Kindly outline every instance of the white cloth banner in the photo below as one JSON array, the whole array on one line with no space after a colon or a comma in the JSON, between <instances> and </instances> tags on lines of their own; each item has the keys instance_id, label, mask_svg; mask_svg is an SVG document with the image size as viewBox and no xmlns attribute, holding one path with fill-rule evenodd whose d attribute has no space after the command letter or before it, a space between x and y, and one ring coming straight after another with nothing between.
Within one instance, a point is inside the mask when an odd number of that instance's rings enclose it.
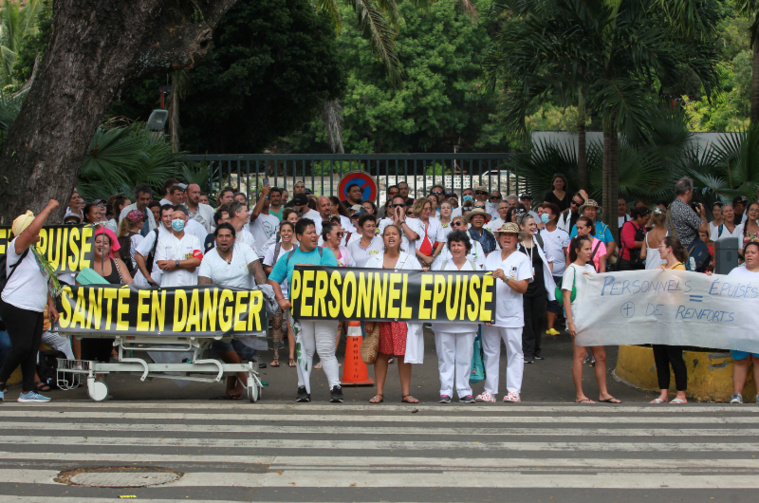
<instances>
[{"instance_id":1,"label":"white cloth banner","mask_svg":"<svg viewBox=\"0 0 759 503\"><path fill-rule=\"evenodd\" d=\"M666 270L641 270L599 274L587 276L587 284L577 292L575 322L578 334L576 339L577 345L588 346L639 344L661 344L738 350L759 353L759 282L735 276L716 275L710 276L697 272Z\"/></svg>"}]
</instances>

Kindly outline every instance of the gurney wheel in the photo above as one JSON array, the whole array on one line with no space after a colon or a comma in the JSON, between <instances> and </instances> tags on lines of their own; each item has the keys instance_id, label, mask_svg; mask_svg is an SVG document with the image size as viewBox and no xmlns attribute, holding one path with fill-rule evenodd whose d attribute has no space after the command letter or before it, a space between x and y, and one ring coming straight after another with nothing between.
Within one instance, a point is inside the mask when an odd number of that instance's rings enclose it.
<instances>
[{"instance_id":1,"label":"gurney wheel","mask_svg":"<svg viewBox=\"0 0 759 503\"><path fill-rule=\"evenodd\" d=\"M261 395L262 387L259 381L255 375L249 373L248 378L248 383L247 392L251 403L256 403L260 399Z\"/></svg>"},{"instance_id":2,"label":"gurney wheel","mask_svg":"<svg viewBox=\"0 0 759 503\"><path fill-rule=\"evenodd\" d=\"M88 393L91 399L97 402L103 401L107 398L108 394L108 389L107 385L103 381L99 381L91 377L92 378L88 378Z\"/></svg>"}]
</instances>

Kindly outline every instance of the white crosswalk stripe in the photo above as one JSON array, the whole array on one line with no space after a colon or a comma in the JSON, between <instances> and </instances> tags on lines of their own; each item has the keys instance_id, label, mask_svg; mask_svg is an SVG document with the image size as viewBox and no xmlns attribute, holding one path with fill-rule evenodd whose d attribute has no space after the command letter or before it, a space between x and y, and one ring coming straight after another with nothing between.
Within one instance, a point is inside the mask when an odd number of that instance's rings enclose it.
<instances>
[{"instance_id":1,"label":"white crosswalk stripe","mask_svg":"<svg viewBox=\"0 0 759 503\"><path fill-rule=\"evenodd\" d=\"M124 496L161 501L250 501L255 491L255 500L310 500L307 491L325 491L320 499L359 500L369 497L361 488L404 488L392 500L422 497L413 490L439 490L438 501L462 499L461 487L472 487L471 500L492 498L478 489L541 488L564 490L746 489L759 489L759 408L698 405L680 407L540 405L447 407L443 406L405 406L246 404L161 403L109 404L59 402L35 407L6 403L0 409L0 502L58 501L98 502ZM94 488L63 484L55 479L65 470L116 466L167 468L181 473L179 480L165 485L143 488Z\"/></svg>"}]
</instances>

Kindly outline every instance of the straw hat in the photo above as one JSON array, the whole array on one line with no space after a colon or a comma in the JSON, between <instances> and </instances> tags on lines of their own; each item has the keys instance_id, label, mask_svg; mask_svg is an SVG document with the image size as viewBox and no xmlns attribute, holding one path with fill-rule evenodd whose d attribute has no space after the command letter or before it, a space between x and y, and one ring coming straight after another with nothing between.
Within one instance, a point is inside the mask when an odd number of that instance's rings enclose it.
<instances>
[{"instance_id":1,"label":"straw hat","mask_svg":"<svg viewBox=\"0 0 759 503\"><path fill-rule=\"evenodd\" d=\"M471 211L464 216L464 218L467 224L471 224L471 219L475 216L480 215L487 220L492 217L491 216L491 215L483 210L484 209L476 208Z\"/></svg>"},{"instance_id":2,"label":"straw hat","mask_svg":"<svg viewBox=\"0 0 759 503\"><path fill-rule=\"evenodd\" d=\"M602 208L596 201L592 199L588 199L578 210L581 215L583 211L586 207L591 207L596 208L599 213L602 213L603 209Z\"/></svg>"},{"instance_id":3,"label":"straw hat","mask_svg":"<svg viewBox=\"0 0 759 503\"><path fill-rule=\"evenodd\" d=\"M501 235L499 234L507 233L516 235L521 238L529 235L529 233L522 231L516 223L510 222L505 222L500 228L492 231L497 239Z\"/></svg>"},{"instance_id":4,"label":"straw hat","mask_svg":"<svg viewBox=\"0 0 759 503\"><path fill-rule=\"evenodd\" d=\"M12 232L14 236L19 236L22 232L28 228L30 224L34 221L34 215L31 211L27 210L26 213L19 216L13 221L12 226Z\"/></svg>"}]
</instances>

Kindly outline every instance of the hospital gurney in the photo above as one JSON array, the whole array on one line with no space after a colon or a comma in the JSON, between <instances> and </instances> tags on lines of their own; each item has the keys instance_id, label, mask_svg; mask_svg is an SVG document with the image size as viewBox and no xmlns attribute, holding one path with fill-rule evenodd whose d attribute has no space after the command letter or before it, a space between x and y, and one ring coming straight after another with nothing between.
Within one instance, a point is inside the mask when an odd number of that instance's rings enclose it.
<instances>
[{"instance_id":1,"label":"hospital gurney","mask_svg":"<svg viewBox=\"0 0 759 503\"><path fill-rule=\"evenodd\" d=\"M65 390L78 388L82 383L86 382L90 398L95 401L104 401L108 396L108 387L106 382L96 377L113 373L124 373L140 376L141 381L156 378L201 382L221 382L223 378L240 372L247 374L247 382L245 386L248 398L254 403L260 399L262 392L262 384L258 375L257 363L250 362L237 364L226 363L215 359L203 359L202 356L213 340L229 340L235 337L248 337L243 335L230 337L214 336L189 336L169 334L163 335L115 335L101 331L100 338L114 338L114 346L117 350L118 356L116 362L103 363L85 360L58 360L57 383L58 387ZM147 353L166 353L170 354L189 353L184 361L176 363L154 363L148 360L146 354L142 357L137 357L132 353ZM97 338L97 334L87 333L84 337ZM211 374L200 377L196 374Z\"/></svg>"}]
</instances>

